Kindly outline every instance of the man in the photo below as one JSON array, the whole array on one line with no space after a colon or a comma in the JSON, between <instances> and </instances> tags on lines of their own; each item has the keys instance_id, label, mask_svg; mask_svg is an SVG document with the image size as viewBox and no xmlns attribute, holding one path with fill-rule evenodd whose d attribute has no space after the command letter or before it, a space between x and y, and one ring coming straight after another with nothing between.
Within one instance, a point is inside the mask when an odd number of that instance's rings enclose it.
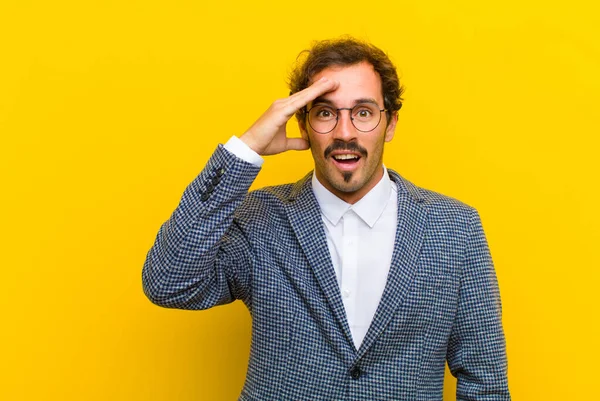
<instances>
[{"instance_id":1,"label":"man","mask_svg":"<svg viewBox=\"0 0 600 401\"><path fill-rule=\"evenodd\" d=\"M305 62L292 73L290 97L277 101L239 138L234 137L224 146L220 145L197 178L188 186L176 211L161 228L143 269L144 291L159 306L188 309L203 309L241 299L252 314L252 339L247 378L239 400L442 400L445 360L458 380L457 400L510 400L507 386L505 349L496 277L477 211L458 201L416 186L382 165L384 143L393 139L402 92L394 66L382 51L369 44L350 39L318 42L308 53ZM296 183L247 192L263 164L261 156L311 148L316 170ZM287 138L284 125L296 113L302 138Z\"/></svg>"}]
</instances>

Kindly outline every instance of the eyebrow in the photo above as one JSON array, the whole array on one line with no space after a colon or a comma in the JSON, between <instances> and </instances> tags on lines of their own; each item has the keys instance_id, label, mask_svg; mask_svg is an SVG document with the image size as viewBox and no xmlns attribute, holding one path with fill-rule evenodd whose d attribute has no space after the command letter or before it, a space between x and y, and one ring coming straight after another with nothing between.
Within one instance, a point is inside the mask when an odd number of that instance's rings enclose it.
<instances>
[{"instance_id":1,"label":"eyebrow","mask_svg":"<svg viewBox=\"0 0 600 401\"><path fill-rule=\"evenodd\" d=\"M354 100L354 102L353 107L359 104L368 103L374 104L378 106L379 107L378 103L375 99L371 98L361 98ZM330 100L323 97L317 97L317 98L313 100L312 105L319 104L327 104L333 106L334 106L334 102Z\"/></svg>"}]
</instances>

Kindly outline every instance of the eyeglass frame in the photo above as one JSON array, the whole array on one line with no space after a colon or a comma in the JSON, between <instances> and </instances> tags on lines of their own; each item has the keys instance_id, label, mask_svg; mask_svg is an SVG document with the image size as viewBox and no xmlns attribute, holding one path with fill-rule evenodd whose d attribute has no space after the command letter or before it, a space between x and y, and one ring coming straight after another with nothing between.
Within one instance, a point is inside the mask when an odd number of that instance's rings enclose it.
<instances>
[{"instance_id":1,"label":"eyeglass frame","mask_svg":"<svg viewBox=\"0 0 600 401\"><path fill-rule=\"evenodd\" d=\"M350 112L349 115L351 122L355 129L359 131L364 133L371 132L376 129L379 125L381 121L381 113L389 111L387 109L379 109L380 113L378 123L370 130L364 131L358 128L354 123L354 119L352 116L352 110L357 107L363 105L364 103L357 104L351 108L340 108L332 109L336 111L336 121L333 127L329 131L323 132L318 131L313 128L310 122L309 112L314 108L322 104L323 103L319 103L312 105L309 110L306 105L303 109L306 118L309 125L316 133L321 134L327 134L331 132L336 128L339 121L340 111L344 110L348 110Z\"/></svg>"}]
</instances>

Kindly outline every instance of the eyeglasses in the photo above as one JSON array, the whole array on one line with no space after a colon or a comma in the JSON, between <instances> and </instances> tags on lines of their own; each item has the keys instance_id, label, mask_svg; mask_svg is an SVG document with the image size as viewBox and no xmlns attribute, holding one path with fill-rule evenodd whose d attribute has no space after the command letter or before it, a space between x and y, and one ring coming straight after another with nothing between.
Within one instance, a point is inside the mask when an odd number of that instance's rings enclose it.
<instances>
[{"instance_id":1,"label":"eyeglasses","mask_svg":"<svg viewBox=\"0 0 600 401\"><path fill-rule=\"evenodd\" d=\"M381 113L388 109L379 109L377 104L369 103L360 103L351 108L335 108L327 104L318 104L314 105L309 109L304 111L308 116L308 122L311 128L316 132L321 134L325 134L334 130L339 120L341 110L350 110L350 118L353 125L358 131L365 132L373 131L379 124L381 120Z\"/></svg>"}]
</instances>

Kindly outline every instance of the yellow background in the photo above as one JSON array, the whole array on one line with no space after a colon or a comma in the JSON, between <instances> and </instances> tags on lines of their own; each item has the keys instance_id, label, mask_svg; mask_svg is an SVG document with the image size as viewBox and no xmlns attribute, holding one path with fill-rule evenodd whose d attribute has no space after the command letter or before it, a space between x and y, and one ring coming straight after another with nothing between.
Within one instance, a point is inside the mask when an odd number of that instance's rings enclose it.
<instances>
[{"instance_id":1,"label":"yellow background","mask_svg":"<svg viewBox=\"0 0 600 401\"><path fill-rule=\"evenodd\" d=\"M249 345L250 317L240 302L201 313L160 309L145 299L141 287L141 265L161 223L169 217L187 183L199 172L217 144L242 133L276 98L286 96L285 78L298 52L315 40L347 33L369 40L387 51L397 65L407 89L395 140L386 147L385 162L415 183L458 198L480 209L500 281L508 348L510 385L514 400L596 400L599 354L598 168L600 68L600 11L593 1L416 1L271 2L131 1L3 0L0 4L1 257L0 400L234 400L244 381ZM309 152L268 157L254 187L296 180L312 167ZM446 379L445 400L454 399L454 380Z\"/></svg>"}]
</instances>

